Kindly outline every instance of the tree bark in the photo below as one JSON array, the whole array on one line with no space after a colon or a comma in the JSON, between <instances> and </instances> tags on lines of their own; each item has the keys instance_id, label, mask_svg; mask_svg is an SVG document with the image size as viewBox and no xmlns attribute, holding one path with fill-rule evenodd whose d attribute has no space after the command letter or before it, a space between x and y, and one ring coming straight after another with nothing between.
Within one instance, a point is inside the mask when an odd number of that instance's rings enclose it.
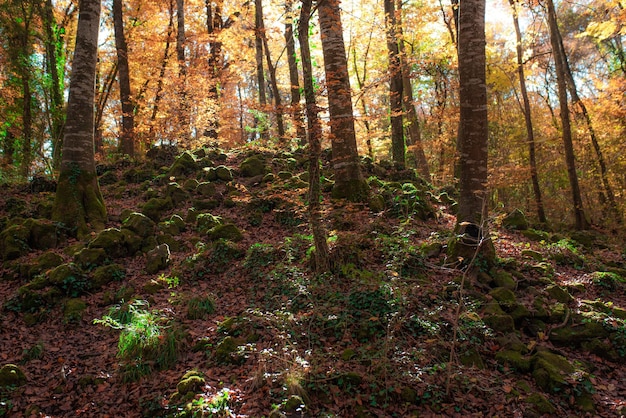
<instances>
[{"instance_id":1,"label":"tree bark","mask_svg":"<svg viewBox=\"0 0 626 418\"><path fill-rule=\"evenodd\" d=\"M406 161L404 131L402 105L402 97L403 83L397 35L397 27L395 7L395 0L384 0L384 6L387 44L389 59L388 69L389 75L389 91L392 151L392 158L396 167L401 170L405 169Z\"/></svg>"},{"instance_id":2,"label":"tree bark","mask_svg":"<svg viewBox=\"0 0 626 418\"><path fill-rule=\"evenodd\" d=\"M368 186L362 176L359 163L354 122L346 54L343 38L343 32L340 15L339 0L321 0L318 4L318 10L328 97L334 176L335 184L332 191L333 198L344 198L354 201L366 201L368 192Z\"/></svg>"},{"instance_id":3,"label":"tree bark","mask_svg":"<svg viewBox=\"0 0 626 418\"><path fill-rule=\"evenodd\" d=\"M559 112L561 123L561 131L565 154L566 164L572 195L575 224L577 230L587 229L589 225L585 216L581 194L579 185L572 137L570 115L568 105L565 66L559 43L558 27L555 8L552 0L546 0L547 7L548 21L551 43L555 65L559 103L560 108Z\"/></svg>"},{"instance_id":4,"label":"tree bark","mask_svg":"<svg viewBox=\"0 0 626 418\"><path fill-rule=\"evenodd\" d=\"M123 14L122 7L122 0L113 0L113 13L115 40L118 64L118 78L120 93L120 97L122 112L122 128L120 133L119 148L120 152L130 156L134 156L134 106L132 102L128 56L128 50L124 32Z\"/></svg>"},{"instance_id":5,"label":"tree bark","mask_svg":"<svg viewBox=\"0 0 626 418\"><path fill-rule=\"evenodd\" d=\"M286 9L287 19L285 25L284 35L286 43L287 56L290 84L290 94L291 98L290 105L290 109L294 125L296 129L296 135L298 144L302 146L307 143L306 131L300 102L301 98L299 79L293 30L292 4L289 0L286 4Z\"/></svg>"},{"instance_id":6,"label":"tree bark","mask_svg":"<svg viewBox=\"0 0 626 418\"><path fill-rule=\"evenodd\" d=\"M264 30L262 0L255 0L255 49L256 71L259 98L260 112L265 113L266 104L267 104L264 70L263 63L263 42ZM267 123L257 116L256 115L255 120L256 127L259 129L260 138L266 142L269 138Z\"/></svg>"},{"instance_id":7,"label":"tree bark","mask_svg":"<svg viewBox=\"0 0 626 418\"><path fill-rule=\"evenodd\" d=\"M531 179L534 194L537 213L538 218L541 223L547 223L540 186L539 187L538 173L536 159L536 148L530 103L526 85L523 61L522 36L519 24L517 5L517 0L508 0L512 8L514 26L516 34L517 69L520 82L520 89L523 101L523 111L527 136L527 140L529 151L529 160Z\"/></svg>"},{"instance_id":8,"label":"tree bark","mask_svg":"<svg viewBox=\"0 0 626 418\"><path fill-rule=\"evenodd\" d=\"M310 50L308 35L312 0L303 0L298 28L303 74L303 82L306 105L306 114L308 123L309 159L309 197L308 212L315 245L315 269L319 272L330 271L329 252L327 241L327 233L322 224L320 197L320 162L322 129L318 114L318 109L315 98Z\"/></svg>"},{"instance_id":9,"label":"tree bark","mask_svg":"<svg viewBox=\"0 0 626 418\"><path fill-rule=\"evenodd\" d=\"M264 31L262 37L266 60L268 68L271 89L274 97L274 111L276 119L277 130L279 139L281 142L285 140L285 132L283 114L282 102L276 76L276 69L272 61L267 38Z\"/></svg>"},{"instance_id":10,"label":"tree bark","mask_svg":"<svg viewBox=\"0 0 626 418\"><path fill-rule=\"evenodd\" d=\"M178 93L180 98L180 109L178 113L180 135L179 140L186 141L189 137L189 105L187 99L187 87L186 83L187 73L187 68L185 48L186 39L185 30L185 7L184 0L176 0L177 12L177 30L176 47L179 75L179 89Z\"/></svg>"},{"instance_id":11,"label":"tree bark","mask_svg":"<svg viewBox=\"0 0 626 418\"><path fill-rule=\"evenodd\" d=\"M94 92L98 42L100 11L101 7L100 0L81 0L78 25L76 36L76 43L70 84L66 126L64 134L63 153L53 211L52 218L74 231L80 237L87 236L91 231L103 228L107 218L105 206L99 186L95 168L94 147Z\"/></svg>"}]
</instances>

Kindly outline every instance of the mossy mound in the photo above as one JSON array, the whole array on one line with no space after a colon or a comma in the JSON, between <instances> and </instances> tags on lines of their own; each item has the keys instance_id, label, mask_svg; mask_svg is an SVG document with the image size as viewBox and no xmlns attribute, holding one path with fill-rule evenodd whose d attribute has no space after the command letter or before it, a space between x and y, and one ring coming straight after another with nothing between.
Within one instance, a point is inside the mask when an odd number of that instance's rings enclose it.
<instances>
[{"instance_id":1,"label":"mossy mound","mask_svg":"<svg viewBox=\"0 0 626 418\"><path fill-rule=\"evenodd\" d=\"M77 323L81 321L85 310L87 306L86 302L79 298L73 298L66 301L63 308L63 316L64 322L69 323Z\"/></svg>"},{"instance_id":2,"label":"mossy mound","mask_svg":"<svg viewBox=\"0 0 626 418\"><path fill-rule=\"evenodd\" d=\"M243 177L254 177L266 174L266 169L267 171L265 160L262 156L254 155L247 158L240 164L239 171Z\"/></svg>"},{"instance_id":3,"label":"mossy mound","mask_svg":"<svg viewBox=\"0 0 626 418\"><path fill-rule=\"evenodd\" d=\"M169 265L170 261L170 250L168 244L162 244L157 246L152 250L147 252L146 257L146 266L145 268L147 273L153 274L165 268Z\"/></svg>"},{"instance_id":4,"label":"mossy mound","mask_svg":"<svg viewBox=\"0 0 626 418\"><path fill-rule=\"evenodd\" d=\"M111 265L102 266L97 268L92 272L91 281L93 288L98 289L114 281L121 281L126 273L124 267L118 264L109 264Z\"/></svg>"},{"instance_id":5,"label":"mossy mound","mask_svg":"<svg viewBox=\"0 0 626 418\"><path fill-rule=\"evenodd\" d=\"M233 175L231 169L226 166L222 165L215 167L215 175L218 181L219 180L226 181L230 181L233 179Z\"/></svg>"},{"instance_id":6,"label":"mossy mound","mask_svg":"<svg viewBox=\"0 0 626 418\"><path fill-rule=\"evenodd\" d=\"M223 239L236 242L243 239L243 234L236 225L232 224L222 224L214 227L207 231L207 235L209 239L214 240Z\"/></svg>"},{"instance_id":7,"label":"mossy mound","mask_svg":"<svg viewBox=\"0 0 626 418\"><path fill-rule=\"evenodd\" d=\"M189 199L189 193L177 183L171 181L166 187L165 193L166 197L170 199L174 207L177 207Z\"/></svg>"},{"instance_id":8,"label":"mossy mound","mask_svg":"<svg viewBox=\"0 0 626 418\"><path fill-rule=\"evenodd\" d=\"M28 268L28 271L23 274L30 278L35 276L48 270L59 266L65 262L62 256L54 252L50 251L51 252L45 252L35 259L34 263L29 265L23 265Z\"/></svg>"},{"instance_id":9,"label":"mossy mound","mask_svg":"<svg viewBox=\"0 0 626 418\"><path fill-rule=\"evenodd\" d=\"M132 212L122 223L122 227L130 230L139 236L145 238L149 236L154 233L155 226L155 222L144 214L136 212Z\"/></svg>"},{"instance_id":10,"label":"mossy mound","mask_svg":"<svg viewBox=\"0 0 626 418\"><path fill-rule=\"evenodd\" d=\"M222 225L222 218L209 213L200 213L195 217L196 227L198 231L202 233L206 233L213 228L218 227L216 226Z\"/></svg>"},{"instance_id":11,"label":"mossy mound","mask_svg":"<svg viewBox=\"0 0 626 418\"><path fill-rule=\"evenodd\" d=\"M74 262L82 268L86 270L90 270L96 267L100 266L104 264L108 258L107 251L103 248L84 248L74 255Z\"/></svg>"},{"instance_id":12,"label":"mossy mound","mask_svg":"<svg viewBox=\"0 0 626 418\"><path fill-rule=\"evenodd\" d=\"M240 364L246 359L241 354L239 348L246 343L238 339L231 336L225 336L217 345L215 349L214 356L217 363L222 364Z\"/></svg>"},{"instance_id":13,"label":"mossy mound","mask_svg":"<svg viewBox=\"0 0 626 418\"><path fill-rule=\"evenodd\" d=\"M28 243L30 232L24 225L11 225L0 233L0 257L4 260L14 260L26 254L30 251L30 247Z\"/></svg>"},{"instance_id":14,"label":"mossy mound","mask_svg":"<svg viewBox=\"0 0 626 418\"><path fill-rule=\"evenodd\" d=\"M199 168L193 155L191 152L185 151L178 156L170 167L167 173L169 177L179 178L177 177L184 177L192 174L199 170Z\"/></svg>"},{"instance_id":15,"label":"mossy mound","mask_svg":"<svg viewBox=\"0 0 626 418\"><path fill-rule=\"evenodd\" d=\"M15 386L21 386L25 384L27 380L25 375L23 371L17 366L13 364L5 364L0 369L0 387Z\"/></svg>"},{"instance_id":16,"label":"mossy mound","mask_svg":"<svg viewBox=\"0 0 626 418\"><path fill-rule=\"evenodd\" d=\"M515 209L506 216L502 221L502 226L508 229L515 230L526 230L530 227L527 219L524 213L519 209Z\"/></svg>"},{"instance_id":17,"label":"mossy mound","mask_svg":"<svg viewBox=\"0 0 626 418\"><path fill-rule=\"evenodd\" d=\"M169 198L157 198L155 197L150 199L143 205L142 209L142 213L146 216L151 219L155 222L159 222L163 215L163 213L174 208L173 201Z\"/></svg>"},{"instance_id":18,"label":"mossy mound","mask_svg":"<svg viewBox=\"0 0 626 418\"><path fill-rule=\"evenodd\" d=\"M123 257L129 255L125 243L124 235L120 229L110 228L102 231L88 244L88 248L102 248L110 257L115 258Z\"/></svg>"}]
</instances>

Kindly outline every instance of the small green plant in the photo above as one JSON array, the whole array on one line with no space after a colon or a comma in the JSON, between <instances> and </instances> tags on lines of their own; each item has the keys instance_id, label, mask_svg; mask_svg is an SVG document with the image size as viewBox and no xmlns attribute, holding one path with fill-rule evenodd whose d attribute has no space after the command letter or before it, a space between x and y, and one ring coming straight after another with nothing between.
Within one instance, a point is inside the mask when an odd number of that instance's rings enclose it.
<instances>
[{"instance_id":1,"label":"small green plant","mask_svg":"<svg viewBox=\"0 0 626 418\"><path fill-rule=\"evenodd\" d=\"M118 357L125 361L120 368L125 382L134 381L149 373L154 369L162 370L173 364L177 360L180 344L184 337L179 329L171 323L168 317L158 310L149 311L143 308L149 306L148 302L137 300L130 303L122 304L112 308L109 314L100 319L95 319L94 323L104 325L121 331L118 343Z\"/></svg>"},{"instance_id":2,"label":"small green plant","mask_svg":"<svg viewBox=\"0 0 626 418\"><path fill-rule=\"evenodd\" d=\"M30 361L43 358L44 352L44 346L42 342L38 342L29 348L23 350L22 358L21 363L24 364Z\"/></svg>"},{"instance_id":3,"label":"small green plant","mask_svg":"<svg viewBox=\"0 0 626 418\"><path fill-rule=\"evenodd\" d=\"M184 407L185 408L174 416L177 418L199 418L204 417L227 418L234 416L230 409L229 403L230 397L230 390L226 388L223 388L214 395L208 398L206 397L201 397L193 400Z\"/></svg>"},{"instance_id":4,"label":"small green plant","mask_svg":"<svg viewBox=\"0 0 626 418\"><path fill-rule=\"evenodd\" d=\"M157 279L157 281L161 282L161 281L165 283L168 287L170 289L172 289L178 287L180 283L180 279L176 276L172 276L172 277L161 274Z\"/></svg>"},{"instance_id":5,"label":"small green plant","mask_svg":"<svg viewBox=\"0 0 626 418\"><path fill-rule=\"evenodd\" d=\"M213 298L209 295L205 296L201 296L193 297L187 301L187 318L192 320L199 319L205 319L209 315L215 312L215 302Z\"/></svg>"}]
</instances>

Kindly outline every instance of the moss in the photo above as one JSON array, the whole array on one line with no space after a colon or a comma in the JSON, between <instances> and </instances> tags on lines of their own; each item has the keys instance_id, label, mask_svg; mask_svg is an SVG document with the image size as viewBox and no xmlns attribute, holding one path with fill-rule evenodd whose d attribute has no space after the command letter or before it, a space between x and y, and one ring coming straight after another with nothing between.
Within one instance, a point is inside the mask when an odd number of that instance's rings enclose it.
<instances>
[{"instance_id":1,"label":"moss","mask_svg":"<svg viewBox=\"0 0 626 418\"><path fill-rule=\"evenodd\" d=\"M538 242L543 241L549 242L550 240L550 234L544 231L537 230L533 229L527 229L520 232L525 237L532 241L534 241Z\"/></svg>"},{"instance_id":2,"label":"moss","mask_svg":"<svg viewBox=\"0 0 626 418\"><path fill-rule=\"evenodd\" d=\"M95 171L81 169L76 162L61 168L52 214L52 220L61 224L80 238L87 238L91 232L103 229L107 220L107 214Z\"/></svg>"},{"instance_id":3,"label":"moss","mask_svg":"<svg viewBox=\"0 0 626 418\"><path fill-rule=\"evenodd\" d=\"M203 182L199 183L195 190L195 192L204 197L212 197L216 195L216 188L215 184L208 182Z\"/></svg>"},{"instance_id":4,"label":"moss","mask_svg":"<svg viewBox=\"0 0 626 418\"><path fill-rule=\"evenodd\" d=\"M266 164L262 156L257 155L253 155L245 159L241 164L239 168L241 175L245 177L254 177L266 174Z\"/></svg>"},{"instance_id":5,"label":"moss","mask_svg":"<svg viewBox=\"0 0 626 418\"><path fill-rule=\"evenodd\" d=\"M57 225L47 221L37 220L30 218L24 221L23 226L29 230L29 238L28 243L31 248L39 250L45 250L53 248L56 248L59 242L59 233Z\"/></svg>"},{"instance_id":6,"label":"moss","mask_svg":"<svg viewBox=\"0 0 626 418\"><path fill-rule=\"evenodd\" d=\"M484 369L485 367L484 363L480 354L477 350L473 349L469 349L459 354L459 360L461 364L467 367L475 367L479 369Z\"/></svg>"},{"instance_id":7,"label":"moss","mask_svg":"<svg viewBox=\"0 0 626 418\"><path fill-rule=\"evenodd\" d=\"M110 228L102 231L88 244L88 248L103 248L111 258L116 258L126 256L128 251L125 246L124 237L121 230L114 228Z\"/></svg>"},{"instance_id":8,"label":"moss","mask_svg":"<svg viewBox=\"0 0 626 418\"><path fill-rule=\"evenodd\" d=\"M492 315L484 316L483 320L487 325L496 331L506 333L515 331L515 326L513 318L509 315L503 314L501 315L497 314Z\"/></svg>"},{"instance_id":9,"label":"moss","mask_svg":"<svg viewBox=\"0 0 626 418\"><path fill-rule=\"evenodd\" d=\"M210 229L207 233L208 237L212 240L223 239L236 242L242 240L243 236L241 232L238 227L233 224L224 224L222 225L218 225Z\"/></svg>"},{"instance_id":10,"label":"moss","mask_svg":"<svg viewBox=\"0 0 626 418\"><path fill-rule=\"evenodd\" d=\"M551 285L546 287L545 292L549 297L562 303L568 303L574 299L565 289L557 285Z\"/></svg>"},{"instance_id":11,"label":"moss","mask_svg":"<svg viewBox=\"0 0 626 418\"><path fill-rule=\"evenodd\" d=\"M4 230L0 235L0 256L5 260L14 260L29 252L30 248L28 244L28 240L31 232L25 227L21 225L13 225Z\"/></svg>"},{"instance_id":12,"label":"moss","mask_svg":"<svg viewBox=\"0 0 626 418\"><path fill-rule=\"evenodd\" d=\"M74 255L74 262L82 268L87 270L92 269L105 263L108 257L106 250L103 248L84 248Z\"/></svg>"},{"instance_id":13,"label":"moss","mask_svg":"<svg viewBox=\"0 0 626 418\"><path fill-rule=\"evenodd\" d=\"M143 205L142 212L144 215L156 222L160 221L163 213L168 210L173 209L173 204L171 199L167 198L152 198Z\"/></svg>"},{"instance_id":14,"label":"moss","mask_svg":"<svg viewBox=\"0 0 626 418\"><path fill-rule=\"evenodd\" d=\"M531 404L536 411L541 414L548 414L552 415L557 411L552 405L548 399L543 395L538 393L534 393L530 395L525 399L525 403Z\"/></svg>"},{"instance_id":15,"label":"moss","mask_svg":"<svg viewBox=\"0 0 626 418\"><path fill-rule=\"evenodd\" d=\"M155 236L149 236L145 238L141 238L141 237L130 230L125 228L124 227L121 231L122 238L125 251L124 256L132 256L141 250L150 249L155 246Z\"/></svg>"},{"instance_id":16,"label":"moss","mask_svg":"<svg viewBox=\"0 0 626 418\"><path fill-rule=\"evenodd\" d=\"M550 333L550 341L556 344L571 346L575 346L580 345L583 341L600 340L607 337L610 333L604 328L603 324L594 320L590 320L583 323L555 329Z\"/></svg>"},{"instance_id":17,"label":"moss","mask_svg":"<svg viewBox=\"0 0 626 418\"><path fill-rule=\"evenodd\" d=\"M547 351L539 351L532 357L532 374L538 386L547 392L560 392L567 384L566 377L572 374L575 370L574 366L563 356Z\"/></svg>"},{"instance_id":18,"label":"moss","mask_svg":"<svg viewBox=\"0 0 626 418\"><path fill-rule=\"evenodd\" d=\"M528 229L529 224L527 219L523 212L519 209L516 209L510 213L503 219L502 224L504 228L515 230L524 230Z\"/></svg>"},{"instance_id":19,"label":"moss","mask_svg":"<svg viewBox=\"0 0 626 418\"><path fill-rule=\"evenodd\" d=\"M498 363L504 365L508 365L513 368L523 373L530 371L531 367L531 359L524 356L521 352L513 350L504 350L497 353L495 358Z\"/></svg>"},{"instance_id":20,"label":"moss","mask_svg":"<svg viewBox=\"0 0 626 418\"><path fill-rule=\"evenodd\" d=\"M191 174L198 170L199 168L194 157L191 152L185 151L176 158L174 162L171 166L168 171L168 176L177 178L186 176Z\"/></svg>"},{"instance_id":21,"label":"moss","mask_svg":"<svg viewBox=\"0 0 626 418\"><path fill-rule=\"evenodd\" d=\"M189 393L195 394L201 392L206 382L204 378L195 372L194 374L185 375L177 385L177 392L181 395L185 395Z\"/></svg>"},{"instance_id":22,"label":"moss","mask_svg":"<svg viewBox=\"0 0 626 418\"><path fill-rule=\"evenodd\" d=\"M532 259L539 262L544 260L542 253L529 249L523 249L521 253L523 257Z\"/></svg>"},{"instance_id":23,"label":"moss","mask_svg":"<svg viewBox=\"0 0 626 418\"><path fill-rule=\"evenodd\" d=\"M170 252L168 244L161 244L146 254L146 265L145 269L148 274L153 274L165 268L169 265L170 261Z\"/></svg>"},{"instance_id":24,"label":"moss","mask_svg":"<svg viewBox=\"0 0 626 418\"><path fill-rule=\"evenodd\" d=\"M196 225L198 231L204 233L208 232L211 229L217 226L222 224L222 219L220 216L216 216L209 213L202 213L197 215L195 219Z\"/></svg>"},{"instance_id":25,"label":"moss","mask_svg":"<svg viewBox=\"0 0 626 418\"><path fill-rule=\"evenodd\" d=\"M215 167L215 173L218 180L227 181L231 181L233 178L232 171L227 167L223 165L222 165Z\"/></svg>"},{"instance_id":26,"label":"moss","mask_svg":"<svg viewBox=\"0 0 626 418\"><path fill-rule=\"evenodd\" d=\"M242 343L237 339L231 336L227 336L218 343L215 350L215 359L218 363L225 364L237 364L241 362L243 358L237 354L239 347Z\"/></svg>"},{"instance_id":27,"label":"moss","mask_svg":"<svg viewBox=\"0 0 626 418\"><path fill-rule=\"evenodd\" d=\"M174 182L170 182L166 187L166 191L165 191L167 198L171 199L173 206L177 207L189 199L189 193L181 187L181 186Z\"/></svg>"},{"instance_id":28,"label":"moss","mask_svg":"<svg viewBox=\"0 0 626 418\"><path fill-rule=\"evenodd\" d=\"M125 268L118 264L112 264L110 265L102 266L95 269L92 274L92 285L96 290L114 281L121 281L125 274Z\"/></svg>"},{"instance_id":29,"label":"moss","mask_svg":"<svg viewBox=\"0 0 626 418\"><path fill-rule=\"evenodd\" d=\"M41 255L36 259L34 264L29 268L29 277L32 277L40 273L63 264L64 260L62 256L54 252L46 252Z\"/></svg>"},{"instance_id":30,"label":"moss","mask_svg":"<svg viewBox=\"0 0 626 418\"><path fill-rule=\"evenodd\" d=\"M21 386L25 384L27 380L25 375L21 369L17 366L13 364L5 364L0 369L0 387L13 386Z\"/></svg>"},{"instance_id":31,"label":"moss","mask_svg":"<svg viewBox=\"0 0 626 418\"><path fill-rule=\"evenodd\" d=\"M493 279L495 286L511 290L515 290L517 287L517 282L510 273L503 270L497 270L491 269L490 274Z\"/></svg>"},{"instance_id":32,"label":"moss","mask_svg":"<svg viewBox=\"0 0 626 418\"><path fill-rule=\"evenodd\" d=\"M368 205L369 209L373 212L377 213L382 212L385 208L385 201L384 197L380 194L374 194L369 198Z\"/></svg>"},{"instance_id":33,"label":"moss","mask_svg":"<svg viewBox=\"0 0 626 418\"><path fill-rule=\"evenodd\" d=\"M368 198L369 187L365 179L360 178L341 182L338 178L332 188L331 196L335 199L345 199L354 202L366 202Z\"/></svg>"},{"instance_id":34,"label":"moss","mask_svg":"<svg viewBox=\"0 0 626 418\"><path fill-rule=\"evenodd\" d=\"M151 219L142 213L134 212L124 220L122 224L123 228L126 228L143 238L145 238L154 233L155 226L155 222Z\"/></svg>"},{"instance_id":35,"label":"moss","mask_svg":"<svg viewBox=\"0 0 626 418\"><path fill-rule=\"evenodd\" d=\"M87 307L87 305L82 299L78 298L74 298L66 301L63 310L63 314L64 322L69 323L77 323L81 321L84 312Z\"/></svg>"}]
</instances>

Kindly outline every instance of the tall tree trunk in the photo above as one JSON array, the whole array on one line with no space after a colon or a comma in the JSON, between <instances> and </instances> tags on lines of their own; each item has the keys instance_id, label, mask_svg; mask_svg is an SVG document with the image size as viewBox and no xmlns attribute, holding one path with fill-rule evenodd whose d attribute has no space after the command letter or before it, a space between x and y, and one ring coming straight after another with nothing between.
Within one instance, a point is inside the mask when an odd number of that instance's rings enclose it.
<instances>
[{"instance_id":1,"label":"tall tree trunk","mask_svg":"<svg viewBox=\"0 0 626 418\"><path fill-rule=\"evenodd\" d=\"M63 153L53 210L52 219L75 231L79 237L87 236L89 232L103 228L107 218L105 206L99 186L95 168L94 147L94 96L95 76L97 56L100 12L101 7L100 0L81 0L78 25L76 36L76 44L72 67L67 114L67 122L64 134Z\"/></svg>"},{"instance_id":2,"label":"tall tree trunk","mask_svg":"<svg viewBox=\"0 0 626 418\"><path fill-rule=\"evenodd\" d=\"M178 113L180 137L179 140L186 141L189 137L189 104L187 98L187 87L186 83L187 73L187 68L185 48L186 41L185 28L185 7L184 0L176 0L177 10L177 30L176 47L179 75L179 85L180 109Z\"/></svg>"},{"instance_id":3,"label":"tall tree trunk","mask_svg":"<svg viewBox=\"0 0 626 418\"><path fill-rule=\"evenodd\" d=\"M209 35L209 40L210 54L208 63L209 67L210 81L209 98L214 101L216 108L210 121L206 133L207 137L214 140L218 138L219 124L220 91L220 87L222 76L223 63L222 50L222 43L219 39L223 24L222 19L222 0L217 1L214 9L212 0L205 0L207 16L207 31Z\"/></svg>"},{"instance_id":4,"label":"tall tree trunk","mask_svg":"<svg viewBox=\"0 0 626 418\"><path fill-rule=\"evenodd\" d=\"M522 36L519 24L517 5L517 0L509 0L512 9L514 26L516 34L517 69L520 82L520 88L523 101L523 111L527 136L527 141L529 149L529 161L532 185L534 194L537 213L539 221L545 224L547 221L544 209L541 191L539 184L536 157L536 150L530 103L525 80L525 75L523 61Z\"/></svg>"},{"instance_id":5,"label":"tall tree trunk","mask_svg":"<svg viewBox=\"0 0 626 418\"><path fill-rule=\"evenodd\" d=\"M24 179L28 179L30 172L32 160L32 151L33 129L31 96L30 79L30 69L26 65L23 69L22 80L22 88L23 94L22 105L22 121L23 125L22 130L22 153L21 174Z\"/></svg>"},{"instance_id":6,"label":"tall tree trunk","mask_svg":"<svg viewBox=\"0 0 626 418\"><path fill-rule=\"evenodd\" d=\"M459 19L458 52L460 117L458 134L459 170L459 205L457 217L457 227L461 245L454 246L467 251L454 254L470 260L477 246L485 250L492 247L480 244L489 238L485 230L487 214L488 125L487 102L485 38L485 0L463 0L460 4Z\"/></svg>"},{"instance_id":7,"label":"tall tree trunk","mask_svg":"<svg viewBox=\"0 0 626 418\"><path fill-rule=\"evenodd\" d=\"M255 0L255 49L256 71L258 90L258 95L260 108L260 112L265 113L267 101L266 94L264 69L263 64L263 42L264 30L262 0ZM268 125L257 116L255 116L255 124L259 131L260 138L266 142L269 138Z\"/></svg>"},{"instance_id":8,"label":"tall tree trunk","mask_svg":"<svg viewBox=\"0 0 626 418\"><path fill-rule=\"evenodd\" d=\"M308 124L309 158L309 200L308 209L311 227L314 239L315 251L315 267L318 272L330 271L329 252L327 241L327 234L322 224L320 197L320 162L322 129L318 114L318 109L315 98L310 50L308 35L312 0L303 0L298 28L303 72L304 92L306 104L306 112Z\"/></svg>"},{"instance_id":9,"label":"tall tree trunk","mask_svg":"<svg viewBox=\"0 0 626 418\"><path fill-rule=\"evenodd\" d=\"M130 156L134 156L134 106L131 99L131 93L127 43L125 38L124 29L122 5L122 0L113 0L113 13L115 40L118 64L118 74L121 106L122 110L122 127L120 135L119 149L121 152Z\"/></svg>"},{"instance_id":10,"label":"tall tree trunk","mask_svg":"<svg viewBox=\"0 0 626 418\"><path fill-rule=\"evenodd\" d=\"M279 139L281 142L285 140L285 132L283 114L282 102L276 76L276 69L272 61L267 38L267 37L263 31L262 38L270 81L270 85L273 93L275 106L275 113L278 135Z\"/></svg>"},{"instance_id":11,"label":"tall tree trunk","mask_svg":"<svg viewBox=\"0 0 626 418\"><path fill-rule=\"evenodd\" d=\"M561 34L557 24L557 34L559 47L559 51L564 68L566 84L569 91L573 104L578 106L584 118L599 165L602 184L608 200L609 209L612 215L619 224L622 220L622 216L618 207L613 190L610 184L607 166L597 138L595 130L589 113L585 104L580 98L578 94L576 85L568 60Z\"/></svg>"},{"instance_id":12,"label":"tall tree trunk","mask_svg":"<svg viewBox=\"0 0 626 418\"><path fill-rule=\"evenodd\" d=\"M583 204L579 185L572 137L570 115L568 105L565 66L559 43L558 27L555 8L552 0L546 0L547 7L548 21L551 43L555 65L560 110L559 111L561 123L561 131L565 154L566 164L572 194L575 223L576 228L580 230L589 228L583 208Z\"/></svg>"},{"instance_id":13,"label":"tall tree trunk","mask_svg":"<svg viewBox=\"0 0 626 418\"><path fill-rule=\"evenodd\" d=\"M328 97L334 176L335 184L332 191L333 198L344 198L354 201L363 201L367 199L368 187L361 173L357 147L347 63L340 13L339 0L322 0L318 5L318 10Z\"/></svg>"},{"instance_id":14,"label":"tall tree trunk","mask_svg":"<svg viewBox=\"0 0 626 418\"><path fill-rule=\"evenodd\" d=\"M418 170L423 179L429 182L431 179L429 165L425 155L421 137L420 125L414 103L410 75L410 71L402 40L399 44L400 63L402 74L402 101L405 114L408 133L408 139L407 141L408 149L412 151L417 165ZM397 22L399 39L403 40L402 11L402 0L397 0Z\"/></svg>"},{"instance_id":15,"label":"tall tree trunk","mask_svg":"<svg viewBox=\"0 0 626 418\"><path fill-rule=\"evenodd\" d=\"M65 120L63 89L59 74L59 69L64 67L64 58L62 53L57 53L63 49L58 47L62 40L59 29L55 20L53 10L52 0L45 0L43 7L43 13L45 37L46 63L46 69L50 77L51 83L50 108L52 153L52 166L56 169L60 163L63 131Z\"/></svg>"},{"instance_id":16,"label":"tall tree trunk","mask_svg":"<svg viewBox=\"0 0 626 418\"><path fill-rule=\"evenodd\" d=\"M373 35L373 30L369 35L367 46L362 58L363 62L363 70L361 75L357 63L357 55L356 46L354 45L352 49L352 55L353 71L356 77L359 93L356 99L355 105L361 104L362 119L366 130L366 144L368 152L368 155L373 162L374 160L374 154L371 135L371 129L369 119L369 112L365 98L366 98L366 94L364 90L366 79L367 81L367 65L370 47Z\"/></svg>"},{"instance_id":17,"label":"tall tree trunk","mask_svg":"<svg viewBox=\"0 0 626 418\"><path fill-rule=\"evenodd\" d=\"M387 44L389 59L388 69L390 81L389 99L390 103L391 136L392 150L392 159L397 168L404 169L406 164L405 145L402 106L402 97L403 83L397 36L397 26L395 8L395 0L384 0L384 6Z\"/></svg>"},{"instance_id":18,"label":"tall tree trunk","mask_svg":"<svg viewBox=\"0 0 626 418\"><path fill-rule=\"evenodd\" d=\"M165 75L169 59L169 51L171 43L171 40L174 29L174 0L170 0L169 5L169 19L168 23L165 48L157 82L157 86L153 103L152 111L150 119L149 137L151 141L154 141L154 127L159 108L159 104L162 96L164 80Z\"/></svg>"},{"instance_id":19,"label":"tall tree trunk","mask_svg":"<svg viewBox=\"0 0 626 418\"><path fill-rule=\"evenodd\" d=\"M291 98L290 105L290 110L296 131L297 142L300 146L304 146L307 142L305 126L300 102L301 98L300 87L293 30L292 1L287 1L285 6L287 15L284 34L286 45L290 84L290 94Z\"/></svg>"}]
</instances>

